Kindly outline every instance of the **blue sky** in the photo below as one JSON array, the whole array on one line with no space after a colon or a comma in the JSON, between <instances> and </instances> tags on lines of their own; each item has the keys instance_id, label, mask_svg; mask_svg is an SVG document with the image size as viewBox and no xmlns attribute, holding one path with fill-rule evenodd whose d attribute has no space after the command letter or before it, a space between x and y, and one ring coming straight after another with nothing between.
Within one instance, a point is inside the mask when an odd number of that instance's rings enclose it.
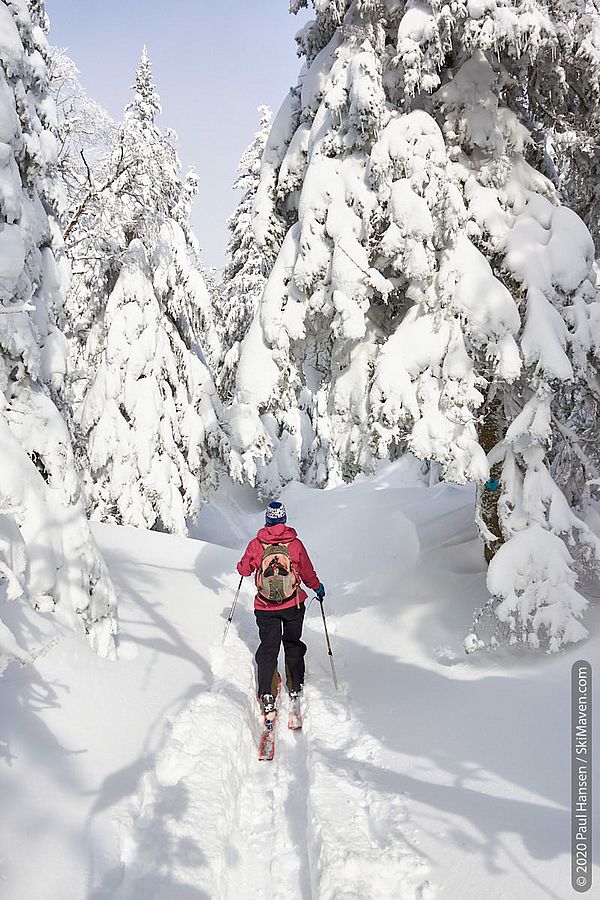
<instances>
[{"instance_id":1,"label":"blue sky","mask_svg":"<svg viewBox=\"0 0 600 900\"><path fill-rule=\"evenodd\" d=\"M179 151L184 166L195 165L200 178L200 194L194 209L194 226L204 251L205 264L222 267L227 239L225 220L236 206L238 195L231 189L240 155L258 126L257 107L264 102L276 112L290 86L295 83L302 62L297 57L294 35L308 17L289 15L287 0L143 0L45 0L51 24L49 38L54 45L68 48L80 71L82 81L89 94L118 119L130 97L130 87L143 44L147 45L163 109L159 125L174 128L179 137Z\"/></svg>"}]
</instances>

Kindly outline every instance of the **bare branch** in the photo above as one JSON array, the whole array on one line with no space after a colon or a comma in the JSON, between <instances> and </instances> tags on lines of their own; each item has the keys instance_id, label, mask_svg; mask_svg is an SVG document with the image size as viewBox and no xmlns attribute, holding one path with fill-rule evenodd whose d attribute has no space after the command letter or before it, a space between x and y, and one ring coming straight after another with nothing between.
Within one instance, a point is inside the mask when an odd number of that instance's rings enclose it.
<instances>
[{"instance_id":1,"label":"bare branch","mask_svg":"<svg viewBox=\"0 0 600 900\"><path fill-rule=\"evenodd\" d=\"M92 176L89 165L86 159L83 148L80 151L80 155L84 163L87 173L88 182L90 186L90 190L93 190L93 181Z\"/></svg>"},{"instance_id":2,"label":"bare branch","mask_svg":"<svg viewBox=\"0 0 600 900\"><path fill-rule=\"evenodd\" d=\"M0 304L0 314L5 314L18 313L30 311L35 311L35 307L31 304L23 303L25 304L16 305L12 307L5 307Z\"/></svg>"},{"instance_id":3,"label":"bare branch","mask_svg":"<svg viewBox=\"0 0 600 900\"><path fill-rule=\"evenodd\" d=\"M552 419L558 430L569 444L575 456L581 463L587 478L598 478L598 470L594 464L583 450L581 445L583 441L574 430L566 426L559 421L554 413L552 413Z\"/></svg>"},{"instance_id":4,"label":"bare branch","mask_svg":"<svg viewBox=\"0 0 600 900\"><path fill-rule=\"evenodd\" d=\"M66 242L69 236L85 211L89 203L95 198L110 187L130 168L135 164L136 160L131 160L128 164L121 168L121 164L123 159L123 150L121 147L121 152L116 172L101 186L94 189L90 189L67 224L63 233L63 240ZM91 174L83 151L81 151L81 155L88 171L88 178L91 184Z\"/></svg>"}]
</instances>

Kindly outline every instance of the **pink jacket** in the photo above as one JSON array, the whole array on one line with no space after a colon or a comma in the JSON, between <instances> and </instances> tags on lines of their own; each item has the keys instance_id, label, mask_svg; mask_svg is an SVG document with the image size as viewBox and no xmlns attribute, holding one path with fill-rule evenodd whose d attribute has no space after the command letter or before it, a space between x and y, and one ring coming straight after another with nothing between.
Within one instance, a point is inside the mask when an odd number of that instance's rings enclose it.
<instances>
[{"instance_id":1,"label":"pink jacket","mask_svg":"<svg viewBox=\"0 0 600 900\"><path fill-rule=\"evenodd\" d=\"M278 524L273 526L267 526L260 529L256 537L250 541L242 558L237 565L237 569L240 575L249 576L259 568L263 557L264 544L286 543L288 548L294 569L301 581L314 591L318 589L320 583L308 554L303 544L298 538L296 530L284 524ZM268 604L256 595L254 609L282 609L294 606L296 602L295 598L280 605ZM298 601L303 602L308 594L300 587L298 593Z\"/></svg>"}]
</instances>

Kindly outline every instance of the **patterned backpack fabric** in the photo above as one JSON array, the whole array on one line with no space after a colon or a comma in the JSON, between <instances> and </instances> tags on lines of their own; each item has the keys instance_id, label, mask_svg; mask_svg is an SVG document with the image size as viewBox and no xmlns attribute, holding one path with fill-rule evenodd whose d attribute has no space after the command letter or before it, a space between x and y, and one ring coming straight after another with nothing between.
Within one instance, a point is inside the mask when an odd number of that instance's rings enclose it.
<instances>
[{"instance_id":1,"label":"patterned backpack fabric","mask_svg":"<svg viewBox=\"0 0 600 900\"><path fill-rule=\"evenodd\" d=\"M299 581L294 568L287 544L280 543L263 545L263 556L256 575L256 584L259 597L264 601L280 605L297 597Z\"/></svg>"}]
</instances>

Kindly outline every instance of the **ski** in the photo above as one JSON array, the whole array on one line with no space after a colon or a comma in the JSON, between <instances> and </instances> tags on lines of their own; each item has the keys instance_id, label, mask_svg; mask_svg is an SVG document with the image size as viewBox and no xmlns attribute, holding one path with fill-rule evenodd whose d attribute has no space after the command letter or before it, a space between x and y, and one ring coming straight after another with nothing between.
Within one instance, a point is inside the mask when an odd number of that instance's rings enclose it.
<instances>
[{"instance_id":1,"label":"ski","mask_svg":"<svg viewBox=\"0 0 600 900\"><path fill-rule=\"evenodd\" d=\"M295 698L290 700L290 704L288 714L288 728L292 730L300 730L302 727L302 716L300 706L300 698Z\"/></svg>"},{"instance_id":2,"label":"ski","mask_svg":"<svg viewBox=\"0 0 600 900\"><path fill-rule=\"evenodd\" d=\"M259 752L258 757L259 761L266 760L273 760L275 752L275 732L276 714L268 720L266 718L264 724L259 744Z\"/></svg>"},{"instance_id":3,"label":"ski","mask_svg":"<svg viewBox=\"0 0 600 900\"><path fill-rule=\"evenodd\" d=\"M263 730L260 736L258 757L259 761L264 760L272 760L275 753L275 726L277 718L277 707L274 710L263 717ZM280 695L281 685L281 678L277 670L273 677L273 692L276 704L278 704Z\"/></svg>"}]
</instances>

